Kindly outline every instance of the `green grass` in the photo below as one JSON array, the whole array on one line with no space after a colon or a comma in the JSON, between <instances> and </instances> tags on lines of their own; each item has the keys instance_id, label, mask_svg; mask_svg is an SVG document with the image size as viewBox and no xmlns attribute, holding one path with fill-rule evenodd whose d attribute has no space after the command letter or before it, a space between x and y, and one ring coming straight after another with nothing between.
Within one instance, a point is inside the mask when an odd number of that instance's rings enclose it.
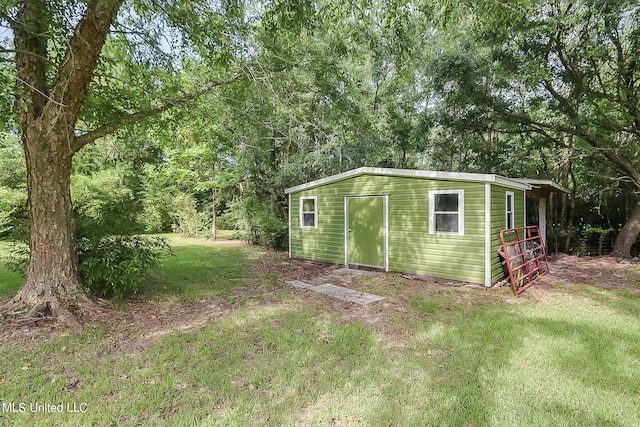
<instances>
[{"instance_id":1,"label":"green grass","mask_svg":"<svg viewBox=\"0 0 640 427\"><path fill-rule=\"evenodd\" d=\"M7 256L9 252L10 242L0 240L0 296L12 295L16 293L21 286L24 280L21 275L9 271L6 267L6 263L3 259L3 257Z\"/></svg>"},{"instance_id":2,"label":"green grass","mask_svg":"<svg viewBox=\"0 0 640 427\"><path fill-rule=\"evenodd\" d=\"M25 279L20 275L7 270L5 263L2 261L0 261L0 296L12 295L16 293L22 285Z\"/></svg>"},{"instance_id":3,"label":"green grass","mask_svg":"<svg viewBox=\"0 0 640 427\"><path fill-rule=\"evenodd\" d=\"M175 255L164 258L161 274L154 274L148 281L144 292L146 297L159 297L169 295L175 295L184 300L195 300L211 296L219 296L225 293L229 288L245 286L248 280L247 269L250 258L256 256L256 249L242 246L234 247L174 244L173 249Z\"/></svg>"},{"instance_id":4,"label":"green grass","mask_svg":"<svg viewBox=\"0 0 640 427\"><path fill-rule=\"evenodd\" d=\"M365 288L383 291L388 280L387 306L336 308L333 300L297 290L282 293L274 303L268 286L264 286L262 298L239 300L229 316L194 332L175 332L147 345L130 348L121 344L107 325L89 324L81 334L0 349L0 402L86 404L87 413L18 413L0 413L0 425L156 425L296 425L581 426L634 426L640 418L640 292L632 290L606 290L592 286L553 287L546 293L530 293L516 299L507 289L487 291L402 282L395 274L362 280ZM257 277L259 256L268 256L251 247L188 246L176 246L176 256L165 260L158 287L149 290L155 300L176 295L192 300L199 297L224 298L230 291L272 280L265 272Z\"/></svg>"}]
</instances>

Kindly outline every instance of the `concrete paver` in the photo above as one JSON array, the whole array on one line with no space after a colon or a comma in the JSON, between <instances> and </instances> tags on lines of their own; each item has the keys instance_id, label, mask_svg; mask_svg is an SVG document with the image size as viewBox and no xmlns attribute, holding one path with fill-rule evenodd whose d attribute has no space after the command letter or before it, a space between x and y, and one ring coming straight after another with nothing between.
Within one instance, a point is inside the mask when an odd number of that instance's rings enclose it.
<instances>
[{"instance_id":1,"label":"concrete paver","mask_svg":"<svg viewBox=\"0 0 640 427\"><path fill-rule=\"evenodd\" d=\"M312 284L297 280L291 280L293 281L288 281L287 284L291 285L298 288L302 288L303 289L312 287L314 285L310 285Z\"/></svg>"},{"instance_id":2,"label":"concrete paver","mask_svg":"<svg viewBox=\"0 0 640 427\"><path fill-rule=\"evenodd\" d=\"M356 303L362 305L367 305L385 299L383 297L338 286L331 284L324 284L308 288L308 289L338 298L339 299Z\"/></svg>"},{"instance_id":3,"label":"concrete paver","mask_svg":"<svg viewBox=\"0 0 640 427\"><path fill-rule=\"evenodd\" d=\"M321 276L306 281L296 280L288 281L287 284L302 289L308 289L341 299L363 305L371 304L384 299L383 297L376 295L358 291L340 286L335 285L329 282L339 280L344 277L349 275L364 276L371 277L377 275L377 272L347 268L340 268L332 271L328 276Z\"/></svg>"}]
</instances>

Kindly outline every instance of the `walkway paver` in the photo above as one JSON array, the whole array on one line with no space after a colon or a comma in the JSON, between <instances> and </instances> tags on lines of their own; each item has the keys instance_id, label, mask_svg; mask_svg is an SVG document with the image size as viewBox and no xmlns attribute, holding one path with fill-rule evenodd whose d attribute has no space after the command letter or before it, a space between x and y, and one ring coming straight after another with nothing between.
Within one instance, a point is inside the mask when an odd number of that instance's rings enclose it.
<instances>
[{"instance_id":1,"label":"walkway paver","mask_svg":"<svg viewBox=\"0 0 640 427\"><path fill-rule=\"evenodd\" d=\"M367 305L385 299L383 297L372 294L357 291L343 287L330 284L324 284L308 288L314 291L326 294L342 300L353 302L362 305Z\"/></svg>"},{"instance_id":2,"label":"walkway paver","mask_svg":"<svg viewBox=\"0 0 640 427\"><path fill-rule=\"evenodd\" d=\"M347 268L341 268L333 271L327 276L322 276L311 279L307 281L296 280L288 281L287 284L302 289L307 289L325 294L342 300L364 305L371 304L383 300L384 297L339 286L328 282L338 280L344 277L350 275L373 277L379 273L370 271Z\"/></svg>"},{"instance_id":3,"label":"walkway paver","mask_svg":"<svg viewBox=\"0 0 640 427\"><path fill-rule=\"evenodd\" d=\"M305 289L303 288L308 288L313 286L312 284L297 280L293 280L288 282L287 283L295 287Z\"/></svg>"}]
</instances>

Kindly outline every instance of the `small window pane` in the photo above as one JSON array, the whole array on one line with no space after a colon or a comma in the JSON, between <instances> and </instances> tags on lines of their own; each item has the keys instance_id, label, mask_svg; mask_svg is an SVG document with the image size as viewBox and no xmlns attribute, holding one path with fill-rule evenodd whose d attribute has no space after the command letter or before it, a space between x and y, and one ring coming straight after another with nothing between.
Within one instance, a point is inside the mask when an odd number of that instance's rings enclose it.
<instances>
[{"instance_id":1,"label":"small window pane","mask_svg":"<svg viewBox=\"0 0 640 427\"><path fill-rule=\"evenodd\" d=\"M458 212L458 194L435 194L435 200L434 198L435 206L435 212Z\"/></svg>"},{"instance_id":2,"label":"small window pane","mask_svg":"<svg viewBox=\"0 0 640 427\"><path fill-rule=\"evenodd\" d=\"M315 200L313 199L303 199L303 212L311 212L315 211Z\"/></svg>"},{"instance_id":3,"label":"small window pane","mask_svg":"<svg viewBox=\"0 0 640 427\"><path fill-rule=\"evenodd\" d=\"M458 232L458 214L457 213L453 214L435 214L435 231L440 232Z\"/></svg>"},{"instance_id":4,"label":"small window pane","mask_svg":"<svg viewBox=\"0 0 640 427\"><path fill-rule=\"evenodd\" d=\"M514 220L514 197L512 193L506 193L506 228L509 229L514 228L515 225Z\"/></svg>"},{"instance_id":5,"label":"small window pane","mask_svg":"<svg viewBox=\"0 0 640 427\"><path fill-rule=\"evenodd\" d=\"M315 213L303 213L303 226L308 227L314 227L315 225Z\"/></svg>"},{"instance_id":6,"label":"small window pane","mask_svg":"<svg viewBox=\"0 0 640 427\"><path fill-rule=\"evenodd\" d=\"M511 212L507 212L507 228L514 228L513 213Z\"/></svg>"}]
</instances>

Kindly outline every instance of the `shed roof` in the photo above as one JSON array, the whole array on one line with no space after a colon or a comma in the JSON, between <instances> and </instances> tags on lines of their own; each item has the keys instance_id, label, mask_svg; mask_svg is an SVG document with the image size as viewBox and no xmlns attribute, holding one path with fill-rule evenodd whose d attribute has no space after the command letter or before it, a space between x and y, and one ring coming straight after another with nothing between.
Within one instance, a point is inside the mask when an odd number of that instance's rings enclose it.
<instances>
[{"instance_id":1,"label":"shed roof","mask_svg":"<svg viewBox=\"0 0 640 427\"><path fill-rule=\"evenodd\" d=\"M524 183L528 184L532 187L529 194L535 197L547 197L550 193L555 192L560 192L569 193L568 189L550 180L537 179L521 178L513 179L513 180Z\"/></svg>"},{"instance_id":2,"label":"shed roof","mask_svg":"<svg viewBox=\"0 0 640 427\"><path fill-rule=\"evenodd\" d=\"M530 190L533 188L530 183L493 174L463 173L402 169L383 168L362 167L352 170L285 189L287 194L320 186L354 177L361 175L371 175L390 176L445 180L454 181L465 181L494 183L515 189Z\"/></svg>"}]
</instances>

